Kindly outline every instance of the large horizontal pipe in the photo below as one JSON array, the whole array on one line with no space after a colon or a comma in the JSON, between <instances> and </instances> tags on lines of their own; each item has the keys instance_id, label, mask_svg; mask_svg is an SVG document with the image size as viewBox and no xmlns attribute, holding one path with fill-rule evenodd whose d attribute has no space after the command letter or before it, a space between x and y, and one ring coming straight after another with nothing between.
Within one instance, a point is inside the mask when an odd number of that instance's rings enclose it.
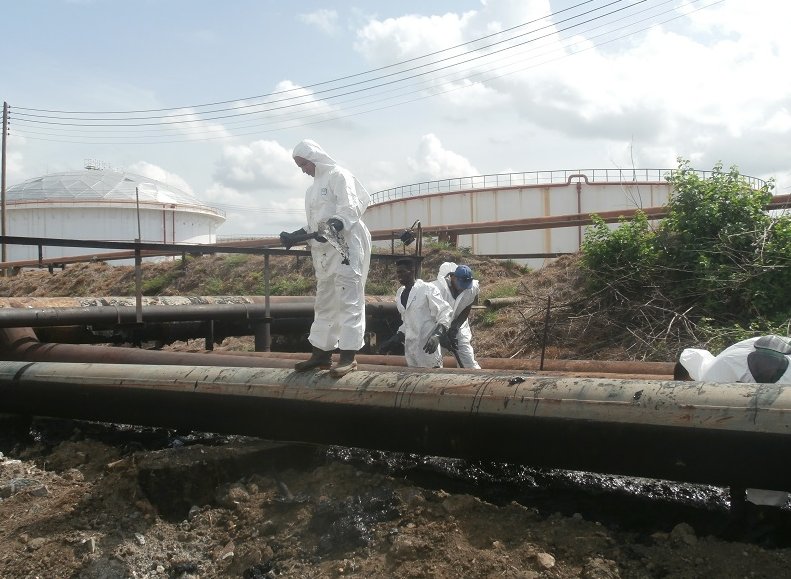
<instances>
[{"instance_id":1,"label":"large horizontal pipe","mask_svg":"<svg viewBox=\"0 0 791 579\"><path fill-rule=\"evenodd\" d=\"M255 336L256 327L244 319L228 321L211 321L153 322L147 321L140 325L135 324L125 325L96 323L83 325L37 327L35 332L40 341L74 344L119 344L143 342L155 342L163 345L181 341L212 338L215 344L220 343L227 337ZM293 318L272 318L270 333L274 335L301 336L308 333L313 317L302 316Z\"/></svg>"},{"instance_id":2,"label":"large horizontal pipe","mask_svg":"<svg viewBox=\"0 0 791 579\"><path fill-rule=\"evenodd\" d=\"M329 444L526 464L544 468L561 468L724 485L781 490L791 490L791 466L779 458L791 453L791 391L778 385L732 384L523 377L454 373L354 372L336 381L326 372L297 373L284 369L55 363L0 362L0 408L7 413L61 417L249 435L275 440Z\"/></svg>"},{"instance_id":3,"label":"large horizontal pipe","mask_svg":"<svg viewBox=\"0 0 791 579\"><path fill-rule=\"evenodd\" d=\"M65 326L79 324L124 324L135 323L137 319L137 309L133 306L106 305L97 307L9 308L0 308L0 327L40 327ZM233 320L244 319L254 321L264 321L266 313L266 304L254 303L244 304L214 304L145 306L141 307L143 321L164 322L213 320ZM313 302L274 302L269 305L270 317L310 317L314 315ZM396 310L394 302L366 303L366 315L396 315Z\"/></svg>"},{"instance_id":4,"label":"large horizontal pipe","mask_svg":"<svg viewBox=\"0 0 791 579\"><path fill-rule=\"evenodd\" d=\"M0 297L0 308L42 308L65 307L120 306L136 306L136 296L95 296L73 297L29 297ZM265 304L265 296L251 295L230 295L228 296L141 296L141 302L143 306L154 306L167 305L171 306L213 304ZM307 304L313 305L315 301L315 296L283 296L277 295L269 297L270 303ZM372 306L382 304L383 307L395 307L394 296L366 296L366 303Z\"/></svg>"}]
</instances>

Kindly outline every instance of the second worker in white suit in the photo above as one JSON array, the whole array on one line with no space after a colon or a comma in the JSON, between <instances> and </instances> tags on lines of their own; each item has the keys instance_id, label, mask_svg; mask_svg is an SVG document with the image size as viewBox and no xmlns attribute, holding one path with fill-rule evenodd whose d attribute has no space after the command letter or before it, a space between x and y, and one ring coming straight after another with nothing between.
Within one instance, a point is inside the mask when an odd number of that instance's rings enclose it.
<instances>
[{"instance_id":1,"label":"second worker in white suit","mask_svg":"<svg viewBox=\"0 0 791 579\"><path fill-rule=\"evenodd\" d=\"M439 344L449 325L452 308L442 297L439 291L434 285L415 278L414 271L415 262L407 257L396 261L396 274L401 285L396 294L396 305L402 319L402 323L396 334L380 346L380 353L389 353L399 344L403 344L407 366L434 368L442 367L442 358Z\"/></svg>"}]
</instances>

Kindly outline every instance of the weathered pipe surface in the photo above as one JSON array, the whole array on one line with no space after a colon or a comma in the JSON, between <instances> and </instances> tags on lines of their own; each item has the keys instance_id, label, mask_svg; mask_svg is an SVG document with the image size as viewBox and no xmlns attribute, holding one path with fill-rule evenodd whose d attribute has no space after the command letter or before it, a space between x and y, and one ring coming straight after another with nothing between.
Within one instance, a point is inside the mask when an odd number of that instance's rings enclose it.
<instances>
[{"instance_id":1,"label":"weathered pipe surface","mask_svg":"<svg viewBox=\"0 0 791 579\"><path fill-rule=\"evenodd\" d=\"M24 340L13 348L3 348L0 341L0 359L15 361L101 363L202 366L257 367L293 369L295 358L271 356L262 357L246 355L240 352L222 352L216 353L207 351L185 352L150 350L55 343L41 343L34 340ZM494 369L472 370L452 368L436 369L400 367L399 371L413 373L434 373L463 372L477 374L503 373ZM370 371L391 371L392 367L374 362L380 357L357 355L358 369ZM636 375L590 373L598 377L650 379L647 375ZM573 375L579 377L580 373L559 373L555 375ZM653 377L653 379L664 379L667 377ZM337 361L338 355L332 357Z\"/></svg>"},{"instance_id":2,"label":"weathered pipe surface","mask_svg":"<svg viewBox=\"0 0 791 579\"><path fill-rule=\"evenodd\" d=\"M46 362L62 362L163 365L228 367L273 368L293 369L295 363L293 359L270 357L238 356L236 352L227 352L215 354L207 351L195 352L185 352L150 350L131 348L39 342L25 334L26 339L17 342L11 347L4 346L0 335L0 359L11 361ZM358 369L370 371L387 371L392 369L387 367L368 363L359 363ZM408 373L439 373L448 370L420 368L401 368L400 371ZM471 372L490 373L494 370L478 370Z\"/></svg>"},{"instance_id":3,"label":"weathered pipe surface","mask_svg":"<svg viewBox=\"0 0 791 579\"><path fill-rule=\"evenodd\" d=\"M286 369L0 362L0 408L3 412L161 426L257 436L268 439L339 445L526 464L536 467L572 469L744 487L791 490L791 467L781 458L791 452L791 390L774 385L523 377L516 381L512 376L358 371L336 380L328 372L296 373Z\"/></svg>"}]
</instances>

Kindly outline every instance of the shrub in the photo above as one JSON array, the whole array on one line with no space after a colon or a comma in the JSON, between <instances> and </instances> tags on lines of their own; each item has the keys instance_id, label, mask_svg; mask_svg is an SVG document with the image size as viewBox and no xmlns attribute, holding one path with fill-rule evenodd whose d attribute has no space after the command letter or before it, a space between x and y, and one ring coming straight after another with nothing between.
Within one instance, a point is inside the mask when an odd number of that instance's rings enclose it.
<instances>
[{"instance_id":1,"label":"shrub","mask_svg":"<svg viewBox=\"0 0 791 579\"><path fill-rule=\"evenodd\" d=\"M659 318L681 314L700 323L699 331L710 336L713 325L750 330L751 336L788 322L787 289L791 284L791 216L771 216L765 209L772 196L773 181L755 190L734 166L727 172L718 163L708 177L691 170L687 161L679 160L679 169L667 178L675 190L668 204L668 216L653 230L644 214L638 213L632 220L622 220L618 229L611 230L601 219L595 219L583 242L581 262L586 271L589 297L597 297L604 305L631 304L632 309L633 324L645 323L649 318L658 325L668 322ZM730 330L728 337L736 337L740 330ZM644 314L649 306L654 309L651 315Z\"/></svg>"}]
</instances>

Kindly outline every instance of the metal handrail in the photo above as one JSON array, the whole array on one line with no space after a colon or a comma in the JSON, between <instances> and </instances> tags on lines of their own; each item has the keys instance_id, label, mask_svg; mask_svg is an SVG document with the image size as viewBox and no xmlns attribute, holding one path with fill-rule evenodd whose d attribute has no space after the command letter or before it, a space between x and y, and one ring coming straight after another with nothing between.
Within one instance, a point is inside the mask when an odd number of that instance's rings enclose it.
<instances>
[{"instance_id":1,"label":"metal handrail","mask_svg":"<svg viewBox=\"0 0 791 579\"><path fill-rule=\"evenodd\" d=\"M530 186L553 184L565 184L574 178L584 178L588 183L623 182L665 182L676 173L679 169L567 169L542 171L480 175L422 182L378 191L371 195L371 205L404 198L442 193L492 188ZM764 180L749 176L742 176L753 188L761 188L767 184ZM694 173L705 179L712 175L712 171L703 171L693 170Z\"/></svg>"}]
</instances>

